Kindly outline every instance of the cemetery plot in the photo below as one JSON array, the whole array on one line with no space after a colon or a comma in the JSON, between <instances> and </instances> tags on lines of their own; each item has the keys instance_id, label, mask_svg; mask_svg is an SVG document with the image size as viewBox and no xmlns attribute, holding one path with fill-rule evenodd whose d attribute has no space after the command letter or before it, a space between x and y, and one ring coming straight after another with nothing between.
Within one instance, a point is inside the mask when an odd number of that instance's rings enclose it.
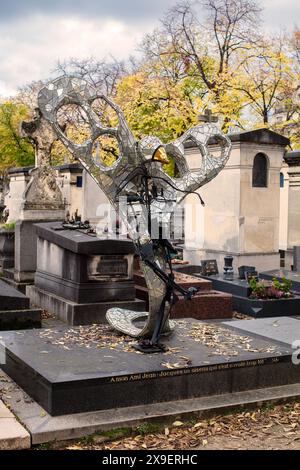
<instances>
[{"instance_id":1,"label":"cemetery plot","mask_svg":"<svg viewBox=\"0 0 300 470\"><path fill-rule=\"evenodd\" d=\"M235 278L231 280L224 279L222 275L214 276L202 276L198 274L194 275L208 279L212 282L213 288L219 291L232 294L233 308L237 312L257 318L283 316L291 316L300 315L300 295L295 294L290 297L277 299L275 298L269 299L251 298L251 288L247 280ZM269 274L265 273L259 275L260 278L271 280L275 277L276 271L271 271ZM292 290L295 285L295 281L296 277L291 273L286 272L287 274L287 278L292 281ZM299 283L298 292L300 292L300 276L299 279ZM280 271L282 280L283 271Z\"/></svg>"},{"instance_id":2,"label":"cemetery plot","mask_svg":"<svg viewBox=\"0 0 300 470\"><path fill-rule=\"evenodd\" d=\"M8 332L2 334L2 341L5 345L6 361L2 366L3 370L35 400L52 415L58 415L116 408L206 396L217 395L299 382L300 376L300 369L292 363L291 358L293 351L290 347L274 340L266 340L248 332L244 333L234 331L225 324L202 322L190 319L177 321L175 333L163 341L169 349L165 354L142 355L132 347L133 339L117 334L105 325L96 325L88 327L25 331L20 334Z\"/></svg>"}]
</instances>

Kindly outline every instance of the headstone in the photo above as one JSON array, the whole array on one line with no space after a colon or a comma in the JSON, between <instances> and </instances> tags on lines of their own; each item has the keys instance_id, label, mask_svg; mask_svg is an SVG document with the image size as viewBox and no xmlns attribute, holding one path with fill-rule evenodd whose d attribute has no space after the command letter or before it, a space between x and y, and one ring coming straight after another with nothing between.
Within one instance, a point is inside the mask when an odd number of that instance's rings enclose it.
<instances>
[{"instance_id":1,"label":"headstone","mask_svg":"<svg viewBox=\"0 0 300 470\"><path fill-rule=\"evenodd\" d=\"M205 276L216 275L220 272L218 270L217 261L215 260L202 260L201 263L201 273Z\"/></svg>"},{"instance_id":2,"label":"headstone","mask_svg":"<svg viewBox=\"0 0 300 470\"><path fill-rule=\"evenodd\" d=\"M256 270L254 266L246 266L245 265L238 267L239 280L240 279L246 279L246 273L256 272Z\"/></svg>"}]
</instances>

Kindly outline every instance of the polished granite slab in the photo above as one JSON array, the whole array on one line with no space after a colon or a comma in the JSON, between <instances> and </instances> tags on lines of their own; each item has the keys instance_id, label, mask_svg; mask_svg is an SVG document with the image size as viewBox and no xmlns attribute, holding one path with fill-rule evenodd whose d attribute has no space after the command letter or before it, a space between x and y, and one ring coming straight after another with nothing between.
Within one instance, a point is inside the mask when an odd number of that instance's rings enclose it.
<instances>
[{"instance_id":1,"label":"polished granite slab","mask_svg":"<svg viewBox=\"0 0 300 470\"><path fill-rule=\"evenodd\" d=\"M0 340L4 351L2 369L35 400L52 415L59 415L132 406L190 398L223 394L300 382L300 368L293 365L291 359L293 351L289 346L276 341L259 338L251 333L233 331L231 326L212 322L205 322L190 319L177 321L174 333L163 341L168 348L167 353L146 355L137 352L132 346L132 338L117 335L104 325L97 325L67 328L63 327L51 329L1 333Z\"/></svg>"}]
</instances>

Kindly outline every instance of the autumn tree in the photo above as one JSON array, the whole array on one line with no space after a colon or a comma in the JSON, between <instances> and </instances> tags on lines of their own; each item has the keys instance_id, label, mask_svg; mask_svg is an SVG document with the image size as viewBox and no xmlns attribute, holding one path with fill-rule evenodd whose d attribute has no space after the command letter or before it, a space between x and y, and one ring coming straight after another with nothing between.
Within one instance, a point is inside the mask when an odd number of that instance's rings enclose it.
<instances>
[{"instance_id":1,"label":"autumn tree","mask_svg":"<svg viewBox=\"0 0 300 470\"><path fill-rule=\"evenodd\" d=\"M291 76L291 71L289 58L284 54L282 39L275 39L271 40L265 40L258 45L253 47L251 57L246 57L242 62L242 66L235 74L234 78L229 86L242 93L245 97L250 107L257 116L257 120L265 125L270 124L270 118L274 110L280 99L282 93Z\"/></svg>"},{"instance_id":2,"label":"autumn tree","mask_svg":"<svg viewBox=\"0 0 300 470\"><path fill-rule=\"evenodd\" d=\"M91 56L90 58L84 59L71 58L63 62L58 62L55 73L60 76L66 75L69 76L74 76L86 80L93 85L104 94L108 96L114 96L119 80L128 74L128 73L134 69L131 68L135 66L133 60L130 61L131 67L123 61L119 61L113 58L109 61L105 59L99 60Z\"/></svg>"},{"instance_id":3,"label":"autumn tree","mask_svg":"<svg viewBox=\"0 0 300 470\"><path fill-rule=\"evenodd\" d=\"M240 124L239 118L243 109L243 95L227 86L242 65L244 58L238 63L239 51L243 50L251 54L250 45L259 42L260 9L255 0L203 0L194 4L190 2L181 2L171 9L162 20L161 27L145 37L142 48L146 60L151 68L153 63L159 63L164 76L169 77L174 81L180 81L188 77L193 77L198 83L202 93L204 107L209 104L216 111L224 115L226 121L234 120L236 124Z\"/></svg>"},{"instance_id":4,"label":"autumn tree","mask_svg":"<svg viewBox=\"0 0 300 470\"><path fill-rule=\"evenodd\" d=\"M169 141L183 134L188 127L190 127L197 122L197 113L193 107L188 97L189 92L186 92L185 86L189 86L183 82L170 85L170 81L161 77L149 77L145 70L140 70L138 73L124 78L119 84L117 90L116 100L123 110L126 118L133 132L137 138L150 134L155 134L164 141Z\"/></svg>"},{"instance_id":5,"label":"autumn tree","mask_svg":"<svg viewBox=\"0 0 300 470\"><path fill-rule=\"evenodd\" d=\"M17 166L28 166L34 164L34 150L28 139L20 136L19 132L19 128L21 121L27 119L29 115L29 109L24 105L16 103L12 101L5 101L0 106L0 172L5 173L10 167Z\"/></svg>"},{"instance_id":6,"label":"autumn tree","mask_svg":"<svg viewBox=\"0 0 300 470\"><path fill-rule=\"evenodd\" d=\"M289 72L286 76L282 88L282 90L278 98L278 102L275 109L272 127L277 131L289 137L294 148L300 148L300 30L296 27L292 32L285 35L284 40L285 38L284 48L286 56L289 58Z\"/></svg>"}]
</instances>

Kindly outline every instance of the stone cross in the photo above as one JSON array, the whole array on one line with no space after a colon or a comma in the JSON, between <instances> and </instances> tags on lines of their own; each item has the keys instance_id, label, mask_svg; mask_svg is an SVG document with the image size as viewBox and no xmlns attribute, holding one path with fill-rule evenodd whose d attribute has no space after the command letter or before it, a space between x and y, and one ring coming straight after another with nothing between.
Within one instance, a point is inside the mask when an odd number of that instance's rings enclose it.
<instances>
[{"instance_id":1,"label":"stone cross","mask_svg":"<svg viewBox=\"0 0 300 470\"><path fill-rule=\"evenodd\" d=\"M199 117L199 121L204 122L212 123L214 122L218 122L218 117L213 115L211 109L207 108L205 109L204 115L200 115Z\"/></svg>"},{"instance_id":2,"label":"stone cross","mask_svg":"<svg viewBox=\"0 0 300 470\"><path fill-rule=\"evenodd\" d=\"M48 121L43 117L39 109L40 108L35 108L35 114L33 120L28 122L24 120L21 124L21 130L20 132L22 136L27 137L33 142L35 149L35 167L47 167L51 166L51 153L52 147L54 143L57 139L57 137Z\"/></svg>"},{"instance_id":3,"label":"stone cross","mask_svg":"<svg viewBox=\"0 0 300 470\"><path fill-rule=\"evenodd\" d=\"M51 152L53 144L58 138L50 123L44 118L39 108L36 108L33 120L29 122L23 121L21 124L20 135L27 137L33 142L35 149L35 168L31 173L32 177L27 187L23 196L24 201L23 206L23 210L33 210L41 215L43 210L58 210L63 211L65 206L61 192L57 184L54 170L51 167Z\"/></svg>"}]
</instances>

